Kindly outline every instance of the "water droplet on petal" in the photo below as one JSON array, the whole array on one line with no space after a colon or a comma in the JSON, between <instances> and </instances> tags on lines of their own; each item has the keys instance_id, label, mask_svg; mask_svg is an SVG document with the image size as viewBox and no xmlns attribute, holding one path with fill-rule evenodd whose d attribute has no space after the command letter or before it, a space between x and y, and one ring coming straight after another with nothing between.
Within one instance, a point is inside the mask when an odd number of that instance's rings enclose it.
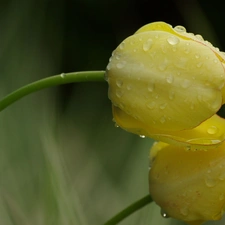
<instances>
[{"instance_id":1,"label":"water droplet on petal","mask_svg":"<svg viewBox=\"0 0 225 225\"><path fill-rule=\"evenodd\" d=\"M187 88L191 86L191 84L190 80L186 79L184 79L181 84L182 89L183 88Z\"/></svg>"},{"instance_id":2,"label":"water droplet on petal","mask_svg":"<svg viewBox=\"0 0 225 225\"><path fill-rule=\"evenodd\" d=\"M171 84L173 82L174 78L172 74L171 74L167 76L166 79L167 83Z\"/></svg>"},{"instance_id":3,"label":"water droplet on petal","mask_svg":"<svg viewBox=\"0 0 225 225\"><path fill-rule=\"evenodd\" d=\"M221 106L221 99L220 98L216 98L210 105L210 106L212 109L213 110L218 110Z\"/></svg>"},{"instance_id":4,"label":"water droplet on petal","mask_svg":"<svg viewBox=\"0 0 225 225\"><path fill-rule=\"evenodd\" d=\"M146 51L150 50L150 49L152 46L153 40L152 39L148 39L143 45L143 50Z\"/></svg>"},{"instance_id":5,"label":"water droplet on petal","mask_svg":"<svg viewBox=\"0 0 225 225\"><path fill-rule=\"evenodd\" d=\"M171 45L177 45L179 42L180 41L178 37L174 36L171 36L167 38L167 42Z\"/></svg>"},{"instance_id":6,"label":"water droplet on petal","mask_svg":"<svg viewBox=\"0 0 225 225\"><path fill-rule=\"evenodd\" d=\"M160 121L162 124L166 122L166 120L165 116L162 116L160 119Z\"/></svg>"},{"instance_id":7,"label":"water droplet on petal","mask_svg":"<svg viewBox=\"0 0 225 225\"><path fill-rule=\"evenodd\" d=\"M222 193L221 195L220 193L219 199L220 201L224 200L224 196L225 198L224 193Z\"/></svg>"},{"instance_id":8,"label":"water droplet on petal","mask_svg":"<svg viewBox=\"0 0 225 225\"><path fill-rule=\"evenodd\" d=\"M128 84L127 85L127 90L131 90L132 89L132 85Z\"/></svg>"},{"instance_id":9,"label":"water droplet on petal","mask_svg":"<svg viewBox=\"0 0 225 225\"><path fill-rule=\"evenodd\" d=\"M159 108L161 109L165 109L167 105L167 103L164 103L160 105Z\"/></svg>"},{"instance_id":10,"label":"water droplet on petal","mask_svg":"<svg viewBox=\"0 0 225 225\"><path fill-rule=\"evenodd\" d=\"M120 57L120 55L116 55L116 60L120 60L121 55Z\"/></svg>"},{"instance_id":11,"label":"water droplet on petal","mask_svg":"<svg viewBox=\"0 0 225 225\"><path fill-rule=\"evenodd\" d=\"M119 46L119 47L121 50L124 49L125 45L125 42L122 42Z\"/></svg>"},{"instance_id":12,"label":"water droplet on petal","mask_svg":"<svg viewBox=\"0 0 225 225\"><path fill-rule=\"evenodd\" d=\"M112 68L111 67L110 63L109 63L106 68L108 71Z\"/></svg>"},{"instance_id":13,"label":"water droplet on petal","mask_svg":"<svg viewBox=\"0 0 225 225\"><path fill-rule=\"evenodd\" d=\"M118 87L122 87L123 83L123 81L119 79L117 81L116 79L116 84Z\"/></svg>"},{"instance_id":14,"label":"water droplet on petal","mask_svg":"<svg viewBox=\"0 0 225 225\"><path fill-rule=\"evenodd\" d=\"M189 213L189 211L187 207L184 207L180 209L180 213L184 216L187 216Z\"/></svg>"},{"instance_id":15,"label":"water droplet on petal","mask_svg":"<svg viewBox=\"0 0 225 225\"><path fill-rule=\"evenodd\" d=\"M186 32L186 28L182 26L178 25L179 26L175 26L174 29L176 31L181 33Z\"/></svg>"},{"instance_id":16,"label":"water droplet on petal","mask_svg":"<svg viewBox=\"0 0 225 225\"><path fill-rule=\"evenodd\" d=\"M213 177L210 177L208 175L205 179L205 183L207 187L213 187L217 184L217 180Z\"/></svg>"},{"instance_id":17,"label":"water droplet on petal","mask_svg":"<svg viewBox=\"0 0 225 225\"><path fill-rule=\"evenodd\" d=\"M121 69L125 66L126 62L124 61L117 63L116 66L118 69Z\"/></svg>"},{"instance_id":18,"label":"water droplet on petal","mask_svg":"<svg viewBox=\"0 0 225 225\"><path fill-rule=\"evenodd\" d=\"M198 34L194 36L196 37L196 38L201 41L204 41L203 37L199 34Z\"/></svg>"},{"instance_id":19,"label":"water droplet on petal","mask_svg":"<svg viewBox=\"0 0 225 225\"><path fill-rule=\"evenodd\" d=\"M200 62L195 65L199 68L203 65L203 64L204 63Z\"/></svg>"},{"instance_id":20,"label":"water droplet on petal","mask_svg":"<svg viewBox=\"0 0 225 225\"><path fill-rule=\"evenodd\" d=\"M148 86L148 90L149 92L153 92L155 88L155 84L153 83L149 83Z\"/></svg>"},{"instance_id":21,"label":"water droplet on petal","mask_svg":"<svg viewBox=\"0 0 225 225\"><path fill-rule=\"evenodd\" d=\"M147 103L147 108L152 109L154 109L156 104L154 101L153 102Z\"/></svg>"},{"instance_id":22,"label":"water droplet on petal","mask_svg":"<svg viewBox=\"0 0 225 225\"><path fill-rule=\"evenodd\" d=\"M218 128L215 126L211 126L207 129L207 133L210 134L216 134L218 132Z\"/></svg>"},{"instance_id":23,"label":"water droplet on petal","mask_svg":"<svg viewBox=\"0 0 225 225\"><path fill-rule=\"evenodd\" d=\"M140 138L145 138L145 135L139 135Z\"/></svg>"},{"instance_id":24,"label":"water droplet on petal","mask_svg":"<svg viewBox=\"0 0 225 225\"><path fill-rule=\"evenodd\" d=\"M123 91L119 89L117 89L116 91L116 95L119 99L120 98L123 96Z\"/></svg>"},{"instance_id":25,"label":"water droplet on petal","mask_svg":"<svg viewBox=\"0 0 225 225\"><path fill-rule=\"evenodd\" d=\"M175 93L174 91L170 91L169 94L169 99L172 100L174 99Z\"/></svg>"}]
</instances>

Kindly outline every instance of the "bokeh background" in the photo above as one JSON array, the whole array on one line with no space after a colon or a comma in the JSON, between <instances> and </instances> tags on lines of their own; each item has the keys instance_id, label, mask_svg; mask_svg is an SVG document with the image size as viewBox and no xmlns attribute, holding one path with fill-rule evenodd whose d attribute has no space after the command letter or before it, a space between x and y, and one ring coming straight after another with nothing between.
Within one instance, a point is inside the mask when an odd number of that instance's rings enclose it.
<instances>
[{"instance_id":1,"label":"bokeh background","mask_svg":"<svg viewBox=\"0 0 225 225\"><path fill-rule=\"evenodd\" d=\"M112 121L111 105L107 95L107 83L83 83L81 84L70 84L41 91L28 96L1 112L0 117L0 225L97 225L102 224L116 213L148 193L148 154L153 141L147 138L143 139L115 127ZM122 40L133 33L144 24L155 21L164 21L173 25L184 25L190 32L202 34L204 38L225 51L225 18L223 1L215 0L182 0L113 0L109 1L99 0L3 0L0 4L0 98L4 96L17 88L39 79L64 72L91 70L104 70L108 62L111 53ZM183 225L185 223L171 219L162 219L159 207L152 203L123 221L121 225ZM218 222L210 222L205 225L220 225L225 224L225 219ZM225 113L221 109L221 115Z\"/></svg>"}]
</instances>

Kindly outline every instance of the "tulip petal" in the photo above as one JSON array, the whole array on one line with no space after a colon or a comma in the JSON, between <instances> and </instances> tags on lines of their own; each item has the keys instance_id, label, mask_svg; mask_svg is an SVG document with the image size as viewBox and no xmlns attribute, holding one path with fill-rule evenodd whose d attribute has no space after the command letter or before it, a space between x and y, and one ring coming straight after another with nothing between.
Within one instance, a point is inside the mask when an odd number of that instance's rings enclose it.
<instances>
[{"instance_id":1,"label":"tulip petal","mask_svg":"<svg viewBox=\"0 0 225 225\"><path fill-rule=\"evenodd\" d=\"M118 107L126 113L134 118L138 118L139 121L147 124L153 128L157 129L174 131L193 128L212 116L218 111L222 104L224 97L222 91L225 79L224 66L217 54L209 47L199 41L181 37L175 33L171 27L165 25L164 31L158 30L146 31L141 29L135 34L129 37L115 50L113 55L107 68L107 78L109 85L109 97L114 105Z\"/></svg>"},{"instance_id":2,"label":"tulip petal","mask_svg":"<svg viewBox=\"0 0 225 225\"><path fill-rule=\"evenodd\" d=\"M218 147L210 151L187 151L186 148L171 145L159 142L153 146L150 152L150 156L151 168L149 174L150 193L155 202L170 216L186 222L191 225L198 225L205 221L212 220L219 220L224 213L225 201L225 142Z\"/></svg>"},{"instance_id":3,"label":"tulip petal","mask_svg":"<svg viewBox=\"0 0 225 225\"><path fill-rule=\"evenodd\" d=\"M176 144L182 146L186 146L186 148L199 149L203 148L204 149L214 148L225 140L225 120L217 115L215 115L210 118L202 123L198 126L192 129L183 130L179 131L167 131L154 128L146 123L140 122L140 120L134 118L126 113L118 107L113 106L113 115L114 119L119 126L129 132L150 137L154 139L172 144Z\"/></svg>"}]
</instances>

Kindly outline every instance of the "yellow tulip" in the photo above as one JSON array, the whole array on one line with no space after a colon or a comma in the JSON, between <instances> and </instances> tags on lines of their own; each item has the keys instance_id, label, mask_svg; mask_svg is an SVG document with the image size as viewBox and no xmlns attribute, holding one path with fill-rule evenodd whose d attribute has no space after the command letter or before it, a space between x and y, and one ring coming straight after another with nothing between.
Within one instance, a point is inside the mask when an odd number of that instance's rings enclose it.
<instances>
[{"instance_id":1,"label":"yellow tulip","mask_svg":"<svg viewBox=\"0 0 225 225\"><path fill-rule=\"evenodd\" d=\"M181 145L193 145L197 148L213 147L225 140L225 120L215 115L225 101L225 89L224 85L225 79L225 55L206 41L204 41L200 35L194 35L186 32L185 28L180 26L173 28L168 24L161 22L151 23L141 28L133 35L124 40L114 51L107 67L106 76L109 86L109 91L108 93L113 105L113 115L116 122L119 126L126 130L137 134L151 137L158 140L173 144L178 143Z\"/></svg>"},{"instance_id":2,"label":"yellow tulip","mask_svg":"<svg viewBox=\"0 0 225 225\"><path fill-rule=\"evenodd\" d=\"M153 145L153 146L150 152L150 159L151 167L149 174L150 193L155 202L160 206L167 215L185 222L190 225L199 225L208 220L220 220L225 210L225 141L218 147L209 151L188 151L183 147L170 145L165 143L160 142Z\"/></svg>"}]
</instances>

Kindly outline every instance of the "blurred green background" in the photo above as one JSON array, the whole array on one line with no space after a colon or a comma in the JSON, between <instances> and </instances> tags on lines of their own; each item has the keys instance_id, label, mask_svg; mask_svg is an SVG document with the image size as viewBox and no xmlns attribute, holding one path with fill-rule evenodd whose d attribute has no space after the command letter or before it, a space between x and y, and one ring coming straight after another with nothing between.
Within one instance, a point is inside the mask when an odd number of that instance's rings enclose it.
<instances>
[{"instance_id":1,"label":"blurred green background","mask_svg":"<svg viewBox=\"0 0 225 225\"><path fill-rule=\"evenodd\" d=\"M125 207L148 193L148 153L153 141L147 138L143 139L115 127L112 121L111 104L107 96L107 83L84 83L66 85L42 91L31 95L17 102L2 112L0 118L0 225L100 225ZM3 97L15 89L38 79L64 72L91 70L103 70L106 66L111 53L122 40L133 33L144 24L155 21L164 21L173 25L184 25L190 32L202 34L204 38L210 41L217 46L225 50L225 41L224 23L225 19L224 8L220 6L224 1L164 0L151 1L147 0L113 0L109 1L97 0L19 0L2 0L0 6L0 96ZM163 219L160 215L160 208L153 203L123 221L120 225L181 225L185 223L170 219ZM223 221L205 223L219 225L225 224L225 218Z\"/></svg>"}]
</instances>

